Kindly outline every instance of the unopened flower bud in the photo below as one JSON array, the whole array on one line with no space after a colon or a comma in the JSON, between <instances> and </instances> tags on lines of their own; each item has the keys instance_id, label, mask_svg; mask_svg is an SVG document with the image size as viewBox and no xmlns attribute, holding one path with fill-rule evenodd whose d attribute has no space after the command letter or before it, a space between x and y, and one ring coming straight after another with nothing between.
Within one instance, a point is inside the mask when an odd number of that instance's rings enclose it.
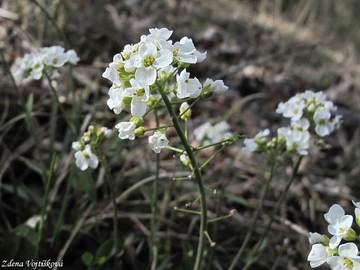
<instances>
[{"instance_id":1,"label":"unopened flower bud","mask_svg":"<svg viewBox=\"0 0 360 270\"><path fill-rule=\"evenodd\" d=\"M360 208L355 208L355 219L356 223L360 228Z\"/></svg>"},{"instance_id":2,"label":"unopened flower bud","mask_svg":"<svg viewBox=\"0 0 360 270\"><path fill-rule=\"evenodd\" d=\"M143 126L139 126L141 127L136 128L134 132L134 133L136 137L140 137L140 136L144 135L145 131L146 131L144 127Z\"/></svg>"},{"instance_id":3,"label":"unopened flower bud","mask_svg":"<svg viewBox=\"0 0 360 270\"><path fill-rule=\"evenodd\" d=\"M151 108L153 108L158 104L159 100L154 96L150 96L147 102L147 105Z\"/></svg>"},{"instance_id":4,"label":"unopened flower bud","mask_svg":"<svg viewBox=\"0 0 360 270\"><path fill-rule=\"evenodd\" d=\"M180 155L180 160L183 165L187 167L191 167L191 162L187 154L184 153Z\"/></svg>"},{"instance_id":5,"label":"unopened flower bud","mask_svg":"<svg viewBox=\"0 0 360 270\"><path fill-rule=\"evenodd\" d=\"M343 239L346 241L353 241L357 239L357 235L355 231L351 228L350 228L347 234Z\"/></svg>"},{"instance_id":6,"label":"unopened flower bud","mask_svg":"<svg viewBox=\"0 0 360 270\"><path fill-rule=\"evenodd\" d=\"M179 112L180 110L180 118L185 121L189 120L191 117L191 112L192 114L189 104L187 102L183 102L180 107Z\"/></svg>"},{"instance_id":7,"label":"unopened flower bud","mask_svg":"<svg viewBox=\"0 0 360 270\"><path fill-rule=\"evenodd\" d=\"M213 95L214 92L212 88L207 86L203 88L201 92L201 97L204 98L208 98Z\"/></svg>"},{"instance_id":8,"label":"unopened flower bud","mask_svg":"<svg viewBox=\"0 0 360 270\"><path fill-rule=\"evenodd\" d=\"M135 123L136 126L139 127L143 125L144 123L144 119L140 116L134 116L132 117L131 117L130 121L134 123Z\"/></svg>"}]
</instances>

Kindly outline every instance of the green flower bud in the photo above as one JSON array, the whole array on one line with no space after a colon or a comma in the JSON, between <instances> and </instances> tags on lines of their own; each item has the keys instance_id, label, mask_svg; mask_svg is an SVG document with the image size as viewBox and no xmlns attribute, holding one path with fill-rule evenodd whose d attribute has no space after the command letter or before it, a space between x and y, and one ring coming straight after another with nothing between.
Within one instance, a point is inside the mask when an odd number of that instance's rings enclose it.
<instances>
[{"instance_id":1,"label":"green flower bud","mask_svg":"<svg viewBox=\"0 0 360 270\"><path fill-rule=\"evenodd\" d=\"M150 96L147 102L147 105L151 108L153 108L158 104L159 100L154 96Z\"/></svg>"},{"instance_id":2,"label":"green flower bud","mask_svg":"<svg viewBox=\"0 0 360 270\"><path fill-rule=\"evenodd\" d=\"M186 167L190 167L191 169L191 162L187 154L185 153L184 153L180 155L180 160L182 164Z\"/></svg>"},{"instance_id":3,"label":"green flower bud","mask_svg":"<svg viewBox=\"0 0 360 270\"><path fill-rule=\"evenodd\" d=\"M130 121L134 123L136 123L134 124L138 127L143 125L144 124L144 120L143 117L139 116L135 116L131 117Z\"/></svg>"},{"instance_id":4,"label":"green flower bud","mask_svg":"<svg viewBox=\"0 0 360 270\"><path fill-rule=\"evenodd\" d=\"M187 102L183 102L180 107L179 112L180 110L180 114L179 115L182 120L186 121L190 119L191 117L192 112L190 108L188 103Z\"/></svg>"},{"instance_id":5,"label":"green flower bud","mask_svg":"<svg viewBox=\"0 0 360 270\"><path fill-rule=\"evenodd\" d=\"M125 98L124 96L122 101L124 105L125 103L126 106L130 106L132 99L133 98L129 96L125 96Z\"/></svg>"},{"instance_id":6,"label":"green flower bud","mask_svg":"<svg viewBox=\"0 0 360 270\"><path fill-rule=\"evenodd\" d=\"M357 235L355 231L351 228L350 228L347 234L343 239L346 241L353 241L357 239Z\"/></svg>"},{"instance_id":7,"label":"green flower bud","mask_svg":"<svg viewBox=\"0 0 360 270\"><path fill-rule=\"evenodd\" d=\"M360 208L355 208L355 219L356 223L360 228Z\"/></svg>"},{"instance_id":8,"label":"green flower bud","mask_svg":"<svg viewBox=\"0 0 360 270\"><path fill-rule=\"evenodd\" d=\"M138 137L139 137L145 134L146 129L142 126L137 128L136 128L134 132L135 136Z\"/></svg>"},{"instance_id":9,"label":"green flower bud","mask_svg":"<svg viewBox=\"0 0 360 270\"><path fill-rule=\"evenodd\" d=\"M207 86L203 88L201 92L201 97L204 98L208 98L212 96L214 92L212 88L208 86Z\"/></svg>"}]
</instances>

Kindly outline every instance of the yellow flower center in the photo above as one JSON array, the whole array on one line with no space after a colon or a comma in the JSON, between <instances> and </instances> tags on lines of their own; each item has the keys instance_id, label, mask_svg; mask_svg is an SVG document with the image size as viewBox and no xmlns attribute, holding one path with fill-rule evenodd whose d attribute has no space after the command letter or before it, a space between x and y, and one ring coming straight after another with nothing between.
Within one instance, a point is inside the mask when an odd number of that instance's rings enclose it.
<instances>
[{"instance_id":1,"label":"yellow flower center","mask_svg":"<svg viewBox=\"0 0 360 270\"><path fill-rule=\"evenodd\" d=\"M150 66L155 62L155 58L151 55L145 57L143 62L145 67L149 67Z\"/></svg>"},{"instance_id":2,"label":"yellow flower center","mask_svg":"<svg viewBox=\"0 0 360 270\"><path fill-rule=\"evenodd\" d=\"M340 233L342 234L346 232L346 228L342 227L340 227L339 230Z\"/></svg>"},{"instance_id":3,"label":"yellow flower center","mask_svg":"<svg viewBox=\"0 0 360 270\"><path fill-rule=\"evenodd\" d=\"M52 62L54 65L59 63L59 59L58 58L54 58L52 61Z\"/></svg>"},{"instance_id":4,"label":"yellow flower center","mask_svg":"<svg viewBox=\"0 0 360 270\"><path fill-rule=\"evenodd\" d=\"M175 57L177 57L178 56L180 51L179 48L175 48L173 51L174 58Z\"/></svg>"},{"instance_id":5,"label":"yellow flower center","mask_svg":"<svg viewBox=\"0 0 360 270\"><path fill-rule=\"evenodd\" d=\"M354 265L353 261L350 259L346 257L343 259L344 268L345 267L349 269L352 269Z\"/></svg>"},{"instance_id":6,"label":"yellow flower center","mask_svg":"<svg viewBox=\"0 0 360 270\"><path fill-rule=\"evenodd\" d=\"M88 153L84 152L83 153L85 161L86 160L90 159L90 155Z\"/></svg>"},{"instance_id":7,"label":"yellow flower center","mask_svg":"<svg viewBox=\"0 0 360 270\"><path fill-rule=\"evenodd\" d=\"M144 96L145 92L146 91L142 88L140 89L138 89L135 93L135 95L140 97L143 96Z\"/></svg>"}]
</instances>

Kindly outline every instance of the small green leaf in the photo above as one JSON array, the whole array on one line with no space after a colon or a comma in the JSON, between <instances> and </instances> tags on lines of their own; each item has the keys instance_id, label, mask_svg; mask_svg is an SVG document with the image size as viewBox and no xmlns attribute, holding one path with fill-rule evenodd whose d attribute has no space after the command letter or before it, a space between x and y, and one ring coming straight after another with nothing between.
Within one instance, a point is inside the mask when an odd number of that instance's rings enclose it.
<instances>
[{"instance_id":1,"label":"small green leaf","mask_svg":"<svg viewBox=\"0 0 360 270\"><path fill-rule=\"evenodd\" d=\"M94 257L93 259L93 257L92 253L91 253L87 251L88 252L84 252L81 257L84 264L88 267L90 267L92 265Z\"/></svg>"},{"instance_id":2,"label":"small green leaf","mask_svg":"<svg viewBox=\"0 0 360 270\"><path fill-rule=\"evenodd\" d=\"M95 257L95 260L98 265L102 265L103 264L110 258L115 254L114 242L113 239L108 239L110 240L105 241L97 250Z\"/></svg>"}]
</instances>

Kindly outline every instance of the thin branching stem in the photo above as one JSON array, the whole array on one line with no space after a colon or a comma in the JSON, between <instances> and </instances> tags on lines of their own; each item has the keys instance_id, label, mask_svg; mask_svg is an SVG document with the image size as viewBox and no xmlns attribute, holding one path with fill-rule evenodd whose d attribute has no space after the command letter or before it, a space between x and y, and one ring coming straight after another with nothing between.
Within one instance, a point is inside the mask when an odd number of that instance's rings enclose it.
<instances>
[{"instance_id":1,"label":"thin branching stem","mask_svg":"<svg viewBox=\"0 0 360 270\"><path fill-rule=\"evenodd\" d=\"M47 72L44 72L46 78L47 78L51 92L55 100L55 101L60 109L61 112L65 120L71 131L75 136L76 132L76 129L72 122L68 119L64 108L63 107L59 99L59 97L57 93L57 91L54 87L52 83L52 80Z\"/></svg>"},{"instance_id":2,"label":"thin branching stem","mask_svg":"<svg viewBox=\"0 0 360 270\"><path fill-rule=\"evenodd\" d=\"M250 223L249 228L245 237L237 253L232 261L230 265L229 270L233 270L237 265L247 245L251 238L253 232L256 226L256 224L259 218L263 206L264 200L267 194L276 169L277 165L275 161L273 164L272 162L270 173L263 188L261 196Z\"/></svg>"},{"instance_id":3,"label":"thin branching stem","mask_svg":"<svg viewBox=\"0 0 360 270\"><path fill-rule=\"evenodd\" d=\"M160 169L160 155L159 152L156 156L155 178L155 179L153 183L153 189L152 208L151 229L151 238L150 236L151 241L152 257L151 270L156 270L157 266L158 249L157 242L157 224L158 206L157 204L159 175ZM160 129L160 123L157 110L155 108L154 112L156 121L156 129Z\"/></svg>"},{"instance_id":4,"label":"thin branching stem","mask_svg":"<svg viewBox=\"0 0 360 270\"><path fill-rule=\"evenodd\" d=\"M250 258L256 254L257 254L257 256L261 255L257 253L263 244L269 232L273 222L274 222L276 214L280 209L286 198L286 196L291 186L295 179L299 169L303 156L300 156L294 166L292 174L283 192L282 192L273 212L267 225L264 231L261 235L258 242L253 248L250 253ZM249 261L242 270L250 269L248 268L252 265L253 261Z\"/></svg>"},{"instance_id":5,"label":"thin branching stem","mask_svg":"<svg viewBox=\"0 0 360 270\"><path fill-rule=\"evenodd\" d=\"M160 85L158 88L166 107L168 111L171 116L174 126L179 137L190 160L198 187L200 196L201 212L200 224L199 239L196 255L195 263L193 269L198 270L202 269L202 265L204 250L204 234L207 230L207 206L206 195L204 185L202 178L201 172L195 158L195 156L192 148L188 142L180 124L180 122L172 106L170 101Z\"/></svg>"}]
</instances>

